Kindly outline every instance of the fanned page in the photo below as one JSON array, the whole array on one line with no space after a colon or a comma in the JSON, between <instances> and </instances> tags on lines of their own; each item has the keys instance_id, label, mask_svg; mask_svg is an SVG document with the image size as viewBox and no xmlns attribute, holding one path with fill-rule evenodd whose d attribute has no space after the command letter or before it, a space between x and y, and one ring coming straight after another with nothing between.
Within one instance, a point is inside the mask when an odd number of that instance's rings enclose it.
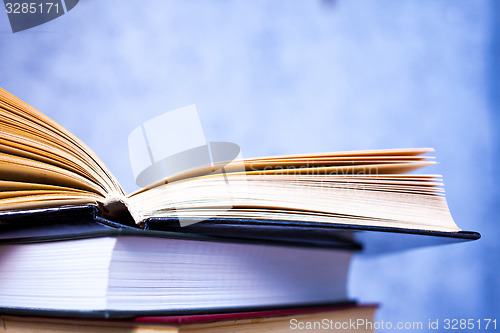
<instances>
[{"instance_id":1,"label":"fanned page","mask_svg":"<svg viewBox=\"0 0 500 333\"><path fill-rule=\"evenodd\" d=\"M408 173L436 162L426 154L434 150L428 148L375 150L266 157L224 162L188 170L133 193L127 198L111 173L93 152L71 133L43 114L0 88L0 210L21 210L89 204L97 204L106 218L119 218L124 205L116 201L123 200L138 224L151 217L202 220L216 217L264 220L284 220L378 226L444 231L458 231L447 206L440 176Z\"/></svg>"},{"instance_id":2,"label":"fanned page","mask_svg":"<svg viewBox=\"0 0 500 333\"><path fill-rule=\"evenodd\" d=\"M218 217L263 220L286 220L391 227L451 232L460 231L451 216L446 202L441 176L407 173L435 163L433 158L422 154L433 152L433 148L362 151L255 158L227 164L222 170L216 166L196 169L170 178L159 184L132 194L128 201L136 221L154 217L204 219Z\"/></svg>"},{"instance_id":3,"label":"fanned page","mask_svg":"<svg viewBox=\"0 0 500 333\"><path fill-rule=\"evenodd\" d=\"M123 192L110 172L93 152L78 139L68 131L43 114L1 88L0 90L0 210L18 210L86 204L101 204L112 198L123 196Z\"/></svg>"}]
</instances>

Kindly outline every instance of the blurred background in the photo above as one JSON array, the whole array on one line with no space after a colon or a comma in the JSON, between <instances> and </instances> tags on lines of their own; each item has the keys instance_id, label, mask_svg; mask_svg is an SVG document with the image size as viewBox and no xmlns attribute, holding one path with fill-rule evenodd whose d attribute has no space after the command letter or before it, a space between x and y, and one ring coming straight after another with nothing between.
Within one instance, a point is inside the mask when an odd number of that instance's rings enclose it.
<instances>
[{"instance_id":1,"label":"blurred background","mask_svg":"<svg viewBox=\"0 0 500 333\"><path fill-rule=\"evenodd\" d=\"M500 1L364 1L360 0L262 1L159 1L82 0L71 12L41 26L13 34L6 14L0 12L0 85L57 121L83 140L101 157L129 193L136 189L129 162L127 140L129 133L141 123L166 111L190 104L196 103L208 141L229 141L241 145L244 157L280 154L405 147L434 147L440 164L425 171L443 174L450 208L457 223L464 230L480 231L482 239L477 242L425 249L371 258L357 258L352 267L349 287L350 295L364 303L381 303L377 319L387 321L424 321L447 318L468 319L495 318L500 312L499 172L500 86Z\"/></svg>"}]
</instances>

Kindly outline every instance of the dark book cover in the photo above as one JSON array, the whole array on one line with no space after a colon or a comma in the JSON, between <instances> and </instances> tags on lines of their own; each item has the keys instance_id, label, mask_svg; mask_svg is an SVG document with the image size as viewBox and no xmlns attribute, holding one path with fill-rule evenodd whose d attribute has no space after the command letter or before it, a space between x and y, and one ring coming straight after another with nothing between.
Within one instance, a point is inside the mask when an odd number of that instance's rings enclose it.
<instances>
[{"instance_id":1,"label":"dark book cover","mask_svg":"<svg viewBox=\"0 0 500 333\"><path fill-rule=\"evenodd\" d=\"M113 232L126 230L140 232L144 231L151 236L170 236L180 234L191 238L193 235L215 237L219 240L238 241L284 245L344 249L370 255L404 250L421 247L457 243L480 239L480 233L467 231L453 232L446 232L348 224L324 223L293 221L213 218L183 227L176 218L151 218L146 220L142 229L129 223L123 224L106 219L100 216L98 208L92 205L81 206L52 208L0 213L0 240L42 239L67 239L90 236L97 232Z\"/></svg>"}]
</instances>

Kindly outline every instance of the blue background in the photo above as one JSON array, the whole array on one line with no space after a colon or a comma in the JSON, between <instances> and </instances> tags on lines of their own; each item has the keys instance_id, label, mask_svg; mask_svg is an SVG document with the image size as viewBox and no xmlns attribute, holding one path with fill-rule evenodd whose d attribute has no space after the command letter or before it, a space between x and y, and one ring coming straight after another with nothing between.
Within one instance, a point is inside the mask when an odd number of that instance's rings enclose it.
<instances>
[{"instance_id":1,"label":"blue background","mask_svg":"<svg viewBox=\"0 0 500 333\"><path fill-rule=\"evenodd\" d=\"M349 285L350 295L365 303L381 303L377 319L387 321L424 321L448 318L493 318L500 313L498 190L500 83L500 1L494 1L202 1L164 1L82 0L71 12L39 27L13 34L5 13L0 13L0 85L56 120L86 142L105 162L129 193L136 188L128 161L127 138L132 129L147 120L166 111L193 103L197 105L208 140L238 142L246 157L280 154L397 147L434 147L440 164L425 171L443 174L450 208L457 223L463 230L481 231L483 238L478 242L417 250L368 259L359 258L353 263Z\"/></svg>"}]
</instances>

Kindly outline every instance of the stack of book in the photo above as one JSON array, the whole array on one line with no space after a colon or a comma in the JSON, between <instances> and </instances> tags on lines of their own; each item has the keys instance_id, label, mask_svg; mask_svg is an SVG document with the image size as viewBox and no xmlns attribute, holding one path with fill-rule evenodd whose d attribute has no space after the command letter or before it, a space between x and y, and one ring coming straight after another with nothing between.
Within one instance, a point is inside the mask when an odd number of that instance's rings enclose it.
<instances>
[{"instance_id":1,"label":"stack of book","mask_svg":"<svg viewBox=\"0 0 500 333\"><path fill-rule=\"evenodd\" d=\"M203 331L216 332L333 329L340 331L372 332L376 306L360 304L349 298L346 291L349 263L355 253L380 253L422 246L473 240L480 237L478 233L461 231L454 222L448 209L440 176L407 172L435 163L427 154L433 149L400 149L280 156L240 160L238 169L225 166L222 174L218 165L204 166L179 174L126 196L117 181L98 157L82 142L68 131L29 105L0 89L0 294L1 332L120 332ZM231 183L230 203L227 192L226 183Z\"/></svg>"}]
</instances>

